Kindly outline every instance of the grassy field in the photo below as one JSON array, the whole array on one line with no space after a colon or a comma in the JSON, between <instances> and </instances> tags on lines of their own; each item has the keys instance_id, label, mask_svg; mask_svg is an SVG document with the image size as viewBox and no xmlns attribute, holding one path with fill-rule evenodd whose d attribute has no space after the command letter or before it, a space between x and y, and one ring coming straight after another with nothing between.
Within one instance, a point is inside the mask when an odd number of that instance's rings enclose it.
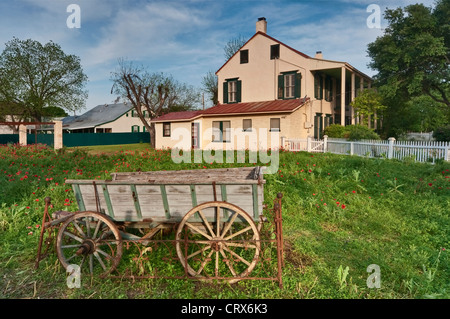
<instances>
[{"instance_id":1,"label":"grassy field","mask_svg":"<svg viewBox=\"0 0 450 319\"><path fill-rule=\"evenodd\" d=\"M0 298L149 298L164 299L187 298L252 298L256 299L339 298L359 299L450 298L450 260L448 252L450 248L450 163L424 164L328 154L295 153L281 152L278 173L266 175L265 197L269 204L279 191L283 193L283 227L287 262L283 270L283 289L279 289L277 282L263 281L241 281L233 285L200 283L195 281L154 279L136 281L94 278L83 282L81 288L71 289L66 286L66 275L55 254L42 261L39 270L33 270L45 197L51 196L54 210L78 210L71 187L64 184L65 178L106 179L115 171L188 169L248 166L254 164L173 163L169 151L154 151L146 144L123 146L67 149L57 152L42 146L0 146ZM380 287L369 288L366 281L371 274L367 269L371 265L379 266L381 277Z\"/></svg>"}]
</instances>

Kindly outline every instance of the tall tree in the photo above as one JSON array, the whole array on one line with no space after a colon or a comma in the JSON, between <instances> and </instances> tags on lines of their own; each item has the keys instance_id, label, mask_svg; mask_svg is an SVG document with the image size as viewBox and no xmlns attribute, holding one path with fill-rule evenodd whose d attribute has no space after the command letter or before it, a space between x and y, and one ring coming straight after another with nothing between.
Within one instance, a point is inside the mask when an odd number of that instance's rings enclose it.
<instances>
[{"instance_id":1,"label":"tall tree","mask_svg":"<svg viewBox=\"0 0 450 319\"><path fill-rule=\"evenodd\" d=\"M388 26L385 30L384 35L378 38L368 46L368 53L372 60L369 65L373 69L379 71L375 78L377 86L384 87L384 91L388 97L402 96L406 101L414 96L427 95L437 102L443 103L450 108L450 49L449 45L450 39L450 0L438 0L434 9L418 4L410 5L404 8L390 9L385 10L385 17L388 22Z\"/></svg>"},{"instance_id":2,"label":"tall tree","mask_svg":"<svg viewBox=\"0 0 450 319\"><path fill-rule=\"evenodd\" d=\"M246 42L245 38L243 38L240 34L238 37L230 39L226 44L224 47L224 52L226 60L230 59Z\"/></svg>"},{"instance_id":3,"label":"tall tree","mask_svg":"<svg viewBox=\"0 0 450 319\"><path fill-rule=\"evenodd\" d=\"M15 38L7 43L0 57L0 103L4 105L15 105L14 112L19 112L20 116L40 121L45 111L45 107L56 106L71 111L83 108L87 97L87 92L84 88L88 77L83 73L79 56L65 54L59 45L51 41L43 45L39 42L31 39L21 40Z\"/></svg>"},{"instance_id":4,"label":"tall tree","mask_svg":"<svg viewBox=\"0 0 450 319\"><path fill-rule=\"evenodd\" d=\"M374 89L366 89L359 93L358 95L350 104L355 110L355 116L362 116L362 125L368 126L369 122L369 118L372 120L378 120L381 112L387 108L382 102L382 96Z\"/></svg>"},{"instance_id":5,"label":"tall tree","mask_svg":"<svg viewBox=\"0 0 450 319\"><path fill-rule=\"evenodd\" d=\"M152 147L155 147L155 124L149 122L142 112L147 110L150 120L167 112L193 109L199 101L199 95L193 87L175 81L171 76L167 76L162 73L151 73L145 66L138 66L134 63L121 58L115 71L111 73L111 79L113 83L111 93L114 93L124 98L130 102L142 122L150 134Z\"/></svg>"},{"instance_id":6,"label":"tall tree","mask_svg":"<svg viewBox=\"0 0 450 319\"><path fill-rule=\"evenodd\" d=\"M209 71L202 79L203 90L208 94L211 101L212 101L213 105L217 105L218 101L218 83L217 76L211 71Z\"/></svg>"}]
</instances>

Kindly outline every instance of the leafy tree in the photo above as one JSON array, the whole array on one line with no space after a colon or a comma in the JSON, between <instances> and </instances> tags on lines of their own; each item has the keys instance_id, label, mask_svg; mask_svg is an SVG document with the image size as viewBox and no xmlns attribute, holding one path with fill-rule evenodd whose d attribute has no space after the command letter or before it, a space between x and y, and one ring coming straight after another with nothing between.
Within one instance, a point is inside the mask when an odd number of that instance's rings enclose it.
<instances>
[{"instance_id":1,"label":"leafy tree","mask_svg":"<svg viewBox=\"0 0 450 319\"><path fill-rule=\"evenodd\" d=\"M390 98L401 97L406 100L414 96L427 95L437 102L443 103L450 109L450 0L438 0L434 9L418 4L410 5L404 8L386 9L385 15L388 25L383 36L379 37L368 46L368 53L372 60L369 65L373 69L379 71L375 78L378 87L384 87L384 92Z\"/></svg>"},{"instance_id":2,"label":"leafy tree","mask_svg":"<svg viewBox=\"0 0 450 319\"><path fill-rule=\"evenodd\" d=\"M373 120L379 119L378 115L384 110L386 109L386 106L382 104L382 96L374 89L365 89L352 101L350 105L354 108L356 112L355 116L362 115L362 124L368 126L369 120L369 116Z\"/></svg>"},{"instance_id":3,"label":"leafy tree","mask_svg":"<svg viewBox=\"0 0 450 319\"><path fill-rule=\"evenodd\" d=\"M33 119L40 122L44 113L44 109L50 106L57 106L63 109L73 111L84 107L87 94L85 87L88 78L83 72L79 57L65 54L59 45L51 41L43 45L39 42L31 39L21 40L15 38L7 43L0 57L0 103L4 105L15 105L14 112L18 112L21 117Z\"/></svg>"},{"instance_id":4,"label":"leafy tree","mask_svg":"<svg viewBox=\"0 0 450 319\"><path fill-rule=\"evenodd\" d=\"M171 76L167 76L162 73L151 73L143 66L137 66L132 62L123 59L119 59L118 66L115 71L111 73L111 79L113 83L111 93L114 93L128 100L132 105L138 116L150 134L152 147L155 147L155 124L148 121L145 117L143 111L147 111L151 120L167 112L193 109L199 101L199 95L194 88L177 82Z\"/></svg>"}]
</instances>

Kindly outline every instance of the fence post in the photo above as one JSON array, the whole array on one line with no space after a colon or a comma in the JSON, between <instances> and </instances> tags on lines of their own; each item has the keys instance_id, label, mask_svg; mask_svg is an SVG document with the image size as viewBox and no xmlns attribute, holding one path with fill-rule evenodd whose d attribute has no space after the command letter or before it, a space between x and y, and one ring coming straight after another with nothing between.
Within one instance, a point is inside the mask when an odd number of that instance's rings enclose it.
<instances>
[{"instance_id":1,"label":"fence post","mask_svg":"<svg viewBox=\"0 0 450 319\"><path fill-rule=\"evenodd\" d=\"M63 140L62 125L62 121L54 121L54 149L61 149L63 146Z\"/></svg>"},{"instance_id":2,"label":"fence post","mask_svg":"<svg viewBox=\"0 0 450 319\"><path fill-rule=\"evenodd\" d=\"M350 155L353 155L354 153L354 142L350 142Z\"/></svg>"},{"instance_id":3,"label":"fence post","mask_svg":"<svg viewBox=\"0 0 450 319\"><path fill-rule=\"evenodd\" d=\"M447 147L445 147L444 152L444 161L448 161L450 160L449 155L450 149L447 145Z\"/></svg>"},{"instance_id":4,"label":"fence post","mask_svg":"<svg viewBox=\"0 0 450 319\"><path fill-rule=\"evenodd\" d=\"M307 138L307 152L311 152L311 143L312 145L311 141L311 137L309 135Z\"/></svg>"},{"instance_id":5,"label":"fence post","mask_svg":"<svg viewBox=\"0 0 450 319\"><path fill-rule=\"evenodd\" d=\"M19 145L24 146L28 145L27 144L27 129L25 125L21 124L20 126L19 124Z\"/></svg>"},{"instance_id":6,"label":"fence post","mask_svg":"<svg viewBox=\"0 0 450 319\"><path fill-rule=\"evenodd\" d=\"M388 139L389 144L388 153L388 159L392 159L393 158L393 154L395 138L391 137L389 138Z\"/></svg>"},{"instance_id":7,"label":"fence post","mask_svg":"<svg viewBox=\"0 0 450 319\"><path fill-rule=\"evenodd\" d=\"M286 141L286 137L285 136L281 136L281 148L284 149L285 149L286 145L285 146ZM287 147L286 150L289 150Z\"/></svg>"},{"instance_id":8,"label":"fence post","mask_svg":"<svg viewBox=\"0 0 450 319\"><path fill-rule=\"evenodd\" d=\"M323 144L324 142L323 147L323 152L326 153L327 151L328 136L326 135L324 135L323 138L324 139Z\"/></svg>"}]
</instances>

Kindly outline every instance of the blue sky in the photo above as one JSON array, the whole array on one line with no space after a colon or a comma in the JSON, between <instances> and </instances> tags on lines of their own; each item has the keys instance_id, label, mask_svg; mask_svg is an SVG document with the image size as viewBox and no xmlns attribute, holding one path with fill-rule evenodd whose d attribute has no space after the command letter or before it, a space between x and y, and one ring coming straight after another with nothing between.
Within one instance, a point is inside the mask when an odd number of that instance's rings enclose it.
<instances>
[{"instance_id":1,"label":"blue sky","mask_svg":"<svg viewBox=\"0 0 450 319\"><path fill-rule=\"evenodd\" d=\"M112 103L116 97L110 94L112 83L109 75L116 67L118 58L124 58L144 65L154 72L165 72L181 82L200 88L203 76L209 71L217 71L225 61L223 46L231 39L241 36L248 40L255 32L255 23L259 17L266 17L268 24L267 34L312 57L316 51L322 51L325 59L345 61L372 77L375 71L368 69L367 45L383 33L386 23L382 18L380 28L369 28L366 21L372 13L367 11L368 5L375 4L380 7L382 15L386 7L393 8L406 6L418 1L397 0L387 1L365 0L308 1L260 0L171 0L161 1L139 0L1 0L0 5L0 51L4 49L5 43L15 37L22 39L30 38L45 43L51 40L59 44L65 53L80 56L83 69L89 79L87 86L89 93L85 108L80 113L100 104ZM66 21L72 12L66 12L69 4L76 4L80 7L81 28L68 28ZM420 2L432 7L434 0L427 0Z\"/></svg>"}]
</instances>

